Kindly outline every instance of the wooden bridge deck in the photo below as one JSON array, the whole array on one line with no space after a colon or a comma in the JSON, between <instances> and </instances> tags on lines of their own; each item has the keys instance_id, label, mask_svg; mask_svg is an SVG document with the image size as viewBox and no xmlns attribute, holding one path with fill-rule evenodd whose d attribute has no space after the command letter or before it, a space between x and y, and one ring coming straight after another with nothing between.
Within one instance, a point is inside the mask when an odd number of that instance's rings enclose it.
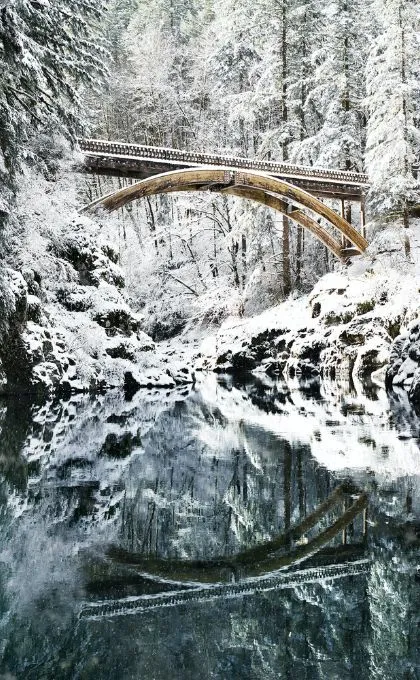
<instances>
[{"instance_id":1,"label":"wooden bridge deck","mask_svg":"<svg viewBox=\"0 0 420 680\"><path fill-rule=\"evenodd\" d=\"M81 619L95 619L105 617L124 616L130 614L140 614L147 611L215 600L237 598L263 593L291 588L298 586L343 578L353 576L369 574L370 563L367 558L341 564L333 564L320 567L314 567L282 574L275 574L259 579L251 579L237 583L185 589L153 595L145 595L135 596L102 602L85 604L82 608L79 615Z\"/></svg>"},{"instance_id":2,"label":"wooden bridge deck","mask_svg":"<svg viewBox=\"0 0 420 680\"><path fill-rule=\"evenodd\" d=\"M367 176L359 173L295 165L263 160L251 160L246 158L186 151L176 149L91 139L79 139L79 145L84 157L82 171L110 176L123 176L138 179L143 179L169 171L199 167L223 167L235 169L245 169L268 173L277 178L282 179L320 197L354 201L360 201L368 190L369 184Z\"/></svg>"}]
</instances>

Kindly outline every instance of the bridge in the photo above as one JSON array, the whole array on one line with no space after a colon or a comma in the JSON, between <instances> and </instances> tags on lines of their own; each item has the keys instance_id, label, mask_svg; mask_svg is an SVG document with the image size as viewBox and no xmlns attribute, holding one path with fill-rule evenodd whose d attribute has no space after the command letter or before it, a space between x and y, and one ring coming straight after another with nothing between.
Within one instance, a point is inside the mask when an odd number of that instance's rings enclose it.
<instances>
[{"instance_id":1,"label":"bridge","mask_svg":"<svg viewBox=\"0 0 420 680\"><path fill-rule=\"evenodd\" d=\"M365 492L358 492L349 485L341 484L322 503L299 524L272 540L228 558L224 557L201 561L171 560L139 555L117 548L111 548L108 554L112 561L136 569L143 578L156 580L162 588L170 586L170 591L137 595L100 602L85 603L80 612L80 618L91 618L139 613L147 610L224 598L242 597L254 594L365 573L369 570L369 561L362 556L367 544L367 516L368 498ZM359 540L349 540L357 538L356 520L360 517ZM298 568L304 561L307 568Z\"/></svg>"},{"instance_id":2,"label":"bridge","mask_svg":"<svg viewBox=\"0 0 420 680\"><path fill-rule=\"evenodd\" d=\"M318 168L189 151L91 139L80 139L79 144L83 157L81 171L100 175L135 178L141 181L99 198L83 209L88 211L100 208L111 211L122 207L131 201L156 194L184 191L208 191L219 192L252 200L278 211L286 218L312 233L320 241L341 261L346 261L350 256L363 253L368 244L365 237L365 195L369 187L367 176L359 173ZM357 230L345 216L352 212L347 208L354 203L358 204L360 217ZM323 202L326 198L339 206L338 212Z\"/></svg>"},{"instance_id":3,"label":"bridge","mask_svg":"<svg viewBox=\"0 0 420 680\"><path fill-rule=\"evenodd\" d=\"M220 599L229 599L285 589L308 584L334 580L351 576L368 574L370 569L370 563L368 559L362 559L340 564L333 564L322 567L316 567L304 569L285 574L274 574L262 579L248 580L238 584L226 585L219 585L171 591L156 595L142 595L116 599L99 603L86 604L81 609L79 615L81 619L92 619L142 613L148 611L193 603L210 601Z\"/></svg>"}]
</instances>

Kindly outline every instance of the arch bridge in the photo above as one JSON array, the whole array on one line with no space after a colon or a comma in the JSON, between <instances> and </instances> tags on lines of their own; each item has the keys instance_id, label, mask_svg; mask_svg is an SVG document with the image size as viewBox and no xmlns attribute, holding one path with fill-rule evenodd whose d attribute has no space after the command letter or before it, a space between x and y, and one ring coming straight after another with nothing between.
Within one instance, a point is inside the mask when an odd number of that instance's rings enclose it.
<instances>
[{"instance_id":1,"label":"arch bridge","mask_svg":"<svg viewBox=\"0 0 420 680\"><path fill-rule=\"evenodd\" d=\"M85 207L83 212L101 208L110 211L120 208L132 201L151 195L184 191L212 191L249 199L272 208L301 227L309 231L319 240L342 262L351 256L363 253L368 244L365 235L364 200L369 186L367 176L357 173L313 168L269 161L256 161L243 158L191 152L163 148L95 140L78 140L83 156L82 171L109 176L123 176L140 179L137 183L101 197ZM351 210L345 209L357 202L361 211L357 227L352 225L349 216ZM325 198L339 205L338 212L324 203Z\"/></svg>"}]
</instances>

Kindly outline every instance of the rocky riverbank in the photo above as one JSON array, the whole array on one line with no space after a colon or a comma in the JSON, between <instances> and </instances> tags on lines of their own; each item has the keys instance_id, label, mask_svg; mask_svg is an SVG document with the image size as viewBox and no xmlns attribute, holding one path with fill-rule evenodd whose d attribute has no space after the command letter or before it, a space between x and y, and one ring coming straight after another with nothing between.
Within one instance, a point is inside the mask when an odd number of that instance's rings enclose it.
<instances>
[{"instance_id":1,"label":"rocky riverbank","mask_svg":"<svg viewBox=\"0 0 420 680\"><path fill-rule=\"evenodd\" d=\"M419 312L418 298L420 279L417 260L419 252L414 228L411 235L412 249L409 263L405 258L403 243L395 229L387 229L376 237L367 255L348 266L323 277L308 296L287 301L251 319L229 318L216 334L204 341L197 363L197 368L219 372L252 372L289 377L300 376L304 378L315 376L363 381L371 379L376 382L401 385L408 389L412 401L420 398L420 323L416 320Z\"/></svg>"}]
</instances>

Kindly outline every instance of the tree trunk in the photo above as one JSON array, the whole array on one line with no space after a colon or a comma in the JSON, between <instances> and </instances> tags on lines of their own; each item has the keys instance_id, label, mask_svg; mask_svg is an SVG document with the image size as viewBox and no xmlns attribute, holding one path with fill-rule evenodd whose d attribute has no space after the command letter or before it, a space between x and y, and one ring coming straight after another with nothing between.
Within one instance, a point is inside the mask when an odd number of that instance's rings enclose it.
<instances>
[{"instance_id":1,"label":"tree trunk","mask_svg":"<svg viewBox=\"0 0 420 680\"><path fill-rule=\"evenodd\" d=\"M287 61L287 0L283 0L282 5L282 53L282 110L283 136L282 149L283 161L288 161L288 140L286 135L286 131L288 122L288 111L287 98L288 94L287 89L288 66Z\"/></svg>"},{"instance_id":2,"label":"tree trunk","mask_svg":"<svg viewBox=\"0 0 420 680\"><path fill-rule=\"evenodd\" d=\"M302 271L302 234L303 230L301 226L298 226L297 229L296 257L296 274L295 285L298 291L300 290L302 285L301 275Z\"/></svg>"},{"instance_id":3,"label":"tree trunk","mask_svg":"<svg viewBox=\"0 0 420 680\"><path fill-rule=\"evenodd\" d=\"M246 288L245 287L246 282L247 266L247 244L246 235L242 233L241 240L241 249L242 271L242 289Z\"/></svg>"},{"instance_id":4,"label":"tree trunk","mask_svg":"<svg viewBox=\"0 0 420 680\"><path fill-rule=\"evenodd\" d=\"M287 98L288 94L287 87L288 66L287 59L287 0L283 0L282 5L282 110L283 136L282 149L283 161L288 161L288 140L286 135L288 120L288 113ZM289 295L291 288L290 257L290 228L288 219L285 215L283 218L283 291L285 296Z\"/></svg>"},{"instance_id":5,"label":"tree trunk","mask_svg":"<svg viewBox=\"0 0 420 680\"><path fill-rule=\"evenodd\" d=\"M399 10L399 22L401 33L401 80L405 90L406 82L407 84L406 71L405 37L405 33L401 13L402 8L400 3ZM407 151L408 143L408 129L407 106L406 97L404 93L402 105L403 106L404 128L404 140ZM409 213L406 201L404 199L402 209L403 225L406 230L409 226ZM407 178L411 171L409 160L406 152L404 155L404 174ZM408 259L411 249L408 234L405 234L405 254Z\"/></svg>"},{"instance_id":6,"label":"tree trunk","mask_svg":"<svg viewBox=\"0 0 420 680\"><path fill-rule=\"evenodd\" d=\"M232 239L230 251L231 255L232 267L234 282L235 287L238 288L240 287L240 280L238 268L238 257L239 245L236 240Z\"/></svg>"},{"instance_id":7,"label":"tree trunk","mask_svg":"<svg viewBox=\"0 0 420 680\"><path fill-rule=\"evenodd\" d=\"M154 242L156 254L159 254L158 241L156 237L156 224L154 212L151 203L150 198L146 196L146 205L147 207L146 211L148 219L149 226L150 232L154 237Z\"/></svg>"},{"instance_id":8,"label":"tree trunk","mask_svg":"<svg viewBox=\"0 0 420 680\"><path fill-rule=\"evenodd\" d=\"M291 282L290 259L290 232L289 221L287 216L283 216L283 237L282 241L283 253L283 290L284 296L288 296L291 291Z\"/></svg>"},{"instance_id":9,"label":"tree trunk","mask_svg":"<svg viewBox=\"0 0 420 680\"><path fill-rule=\"evenodd\" d=\"M214 220L213 222L213 261L210 266L213 277L216 278L218 277L217 250L217 245L216 226ZM213 213L214 211L214 205L213 207Z\"/></svg>"}]
</instances>

